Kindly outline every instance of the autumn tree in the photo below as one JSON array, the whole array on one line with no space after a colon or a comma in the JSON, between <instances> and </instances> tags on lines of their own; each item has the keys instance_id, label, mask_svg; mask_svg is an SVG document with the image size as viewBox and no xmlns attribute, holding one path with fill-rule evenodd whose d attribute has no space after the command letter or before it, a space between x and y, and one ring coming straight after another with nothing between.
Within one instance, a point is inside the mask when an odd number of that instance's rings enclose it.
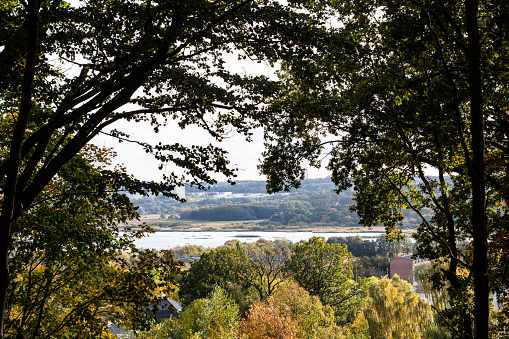
<instances>
[{"instance_id":1,"label":"autumn tree","mask_svg":"<svg viewBox=\"0 0 509 339\"><path fill-rule=\"evenodd\" d=\"M193 302L183 311L181 316L182 322L182 328L180 334L181 338L208 338L223 339L221 338L232 339L237 338L237 332L240 325L240 318L239 309L237 305L228 295L226 291L219 287L216 287L208 298L198 299Z\"/></svg>"},{"instance_id":2,"label":"autumn tree","mask_svg":"<svg viewBox=\"0 0 509 339\"><path fill-rule=\"evenodd\" d=\"M179 296L182 302L185 306L197 299L202 299L207 297L217 286L229 291L235 290L237 285L242 289L247 288L239 278L240 268L247 259L244 253L234 247L232 248L224 248L212 250L201 254L200 259L195 261L191 262L191 267L184 273L179 282Z\"/></svg>"},{"instance_id":3,"label":"autumn tree","mask_svg":"<svg viewBox=\"0 0 509 339\"><path fill-rule=\"evenodd\" d=\"M365 226L385 225L388 237L401 238L402 209L411 209L421 217L421 224L416 237L419 257L447 258L446 280L460 293L471 286L475 295L475 305L464 304L464 338L488 338L489 292L507 289L507 220L508 149L507 128L507 55L507 3L503 1L479 1L472 0L440 2L412 1L365 1L357 2L338 1L330 4L330 29L326 40L317 40L314 57L295 59L284 64L286 86L282 88L265 116L267 149L261 169L268 177L268 189L276 191L298 186L305 173L305 165L320 166L322 152L329 156L328 168L339 192L353 185L355 193L355 211ZM457 273L459 268L468 269L471 279L463 280ZM465 239L472 239L472 245L462 248L459 244ZM433 218L425 218L422 210L433 210Z\"/></svg>"},{"instance_id":4,"label":"autumn tree","mask_svg":"<svg viewBox=\"0 0 509 339\"><path fill-rule=\"evenodd\" d=\"M279 247L261 238L254 246L247 246L237 241L220 248L203 253L197 261L192 262L189 270L185 272L180 281L179 296L185 306L194 300L206 297L217 285L229 292L241 308L242 312L246 312L252 301L253 293L261 300L265 300L276 291L278 285L284 281L289 275L285 262L288 256L288 250L284 243Z\"/></svg>"},{"instance_id":5,"label":"autumn tree","mask_svg":"<svg viewBox=\"0 0 509 339\"><path fill-rule=\"evenodd\" d=\"M253 287L258 293L260 300L265 300L273 294L281 283L292 273L288 271L286 264L288 258L288 254L285 248L278 248L269 242L246 251L247 255L246 260L242 261L237 274L239 278L245 285Z\"/></svg>"},{"instance_id":6,"label":"autumn tree","mask_svg":"<svg viewBox=\"0 0 509 339\"><path fill-rule=\"evenodd\" d=\"M419 295L412 291L412 286L395 275L392 279L383 278L374 282L371 287L370 297L370 301L368 305L364 310L364 315L368 323L368 331L372 339L383 338L393 339L400 338L419 339L429 332L433 326L433 316L429 304L420 298Z\"/></svg>"},{"instance_id":7,"label":"autumn tree","mask_svg":"<svg viewBox=\"0 0 509 339\"><path fill-rule=\"evenodd\" d=\"M0 21L5 29L0 31L0 94L2 146L0 164L0 188L2 196L0 227L0 320L5 319L3 312L9 280L9 250L17 219L35 206L38 196L68 162L100 132L143 148L163 164L170 163L183 170L166 174L162 183L139 183L138 194L160 193L177 198L171 191L186 180L200 186L215 183L212 172L221 173L231 180L234 174L224 151L212 145L188 147L175 140L162 140L153 146L143 140L133 140L115 124L120 121L149 122L157 133L163 125L174 124L182 128L191 125L200 126L219 142L232 130L248 136L253 123L250 118L272 93L273 83L267 77L253 77L231 73L225 62L227 54L237 49L242 57L273 63L298 53L308 54L314 52L304 43L313 36L305 34L319 28L319 14L303 11L304 4L291 1L289 6L276 1L142 1L85 0L73 5L61 0L7 0L0 3ZM105 182L119 174L103 170ZM123 175L125 183L133 178Z\"/></svg>"},{"instance_id":8,"label":"autumn tree","mask_svg":"<svg viewBox=\"0 0 509 339\"><path fill-rule=\"evenodd\" d=\"M282 310L274 304L273 296L271 297L265 302L260 301L252 305L246 319L242 321L242 324L239 331L240 335L248 339L267 339L271 338L286 339L298 339L298 334L297 321L292 318L289 311L285 310Z\"/></svg>"},{"instance_id":9,"label":"autumn tree","mask_svg":"<svg viewBox=\"0 0 509 339\"><path fill-rule=\"evenodd\" d=\"M133 329L146 328L150 323L151 317L146 312L146 307L163 293L169 294L176 289L175 276L180 270L170 255L162 256L151 251L138 251L133 246L133 239L142 235L142 231L121 231L118 225L137 216L135 208L127 198L119 193L116 188L119 182L112 180L100 190L95 186L104 184L100 168L111 159L111 151L88 146L62 168L58 175L38 197L36 206L17 220L13 246L16 254L11 261L12 278L7 292L6 315L4 329L7 336L19 338L50 338L59 337L108 338L109 334L104 325L105 318ZM96 195L90 195L88 191L95 191Z\"/></svg>"},{"instance_id":10,"label":"autumn tree","mask_svg":"<svg viewBox=\"0 0 509 339\"><path fill-rule=\"evenodd\" d=\"M136 334L137 338L142 339L164 339L171 338L176 335L180 329L180 319L175 318L171 317L153 325L149 330L143 331L137 331Z\"/></svg>"},{"instance_id":11,"label":"autumn tree","mask_svg":"<svg viewBox=\"0 0 509 339\"><path fill-rule=\"evenodd\" d=\"M283 311L288 310L293 318L297 321L298 327L298 337L301 339L324 338L331 338L328 331L330 327L335 327L334 320L334 312L330 306L324 306L318 297L311 295L292 278L279 285L273 296L274 305Z\"/></svg>"}]
</instances>

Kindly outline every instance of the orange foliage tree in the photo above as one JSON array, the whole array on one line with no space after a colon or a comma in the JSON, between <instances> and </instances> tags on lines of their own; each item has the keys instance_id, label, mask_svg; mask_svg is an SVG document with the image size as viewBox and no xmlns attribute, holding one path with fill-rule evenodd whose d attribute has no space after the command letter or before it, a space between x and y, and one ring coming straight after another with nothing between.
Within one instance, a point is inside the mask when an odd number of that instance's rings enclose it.
<instances>
[{"instance_id":1,"label":"orange foliage tree","mask_svg":"<svg viewBox=\"0 0 509 339\"><path fill-rule=\"evenodd\" d=\"M251 307L247 317L242 323L239 332L241 338L252 339L267 339L271 338L284 339L297 339L298 330L297 321L291 318L289 310L281 311L278 307L274 305L274 300L271 296L266 303L258 302Z\"/></svg>"}]
</instances>

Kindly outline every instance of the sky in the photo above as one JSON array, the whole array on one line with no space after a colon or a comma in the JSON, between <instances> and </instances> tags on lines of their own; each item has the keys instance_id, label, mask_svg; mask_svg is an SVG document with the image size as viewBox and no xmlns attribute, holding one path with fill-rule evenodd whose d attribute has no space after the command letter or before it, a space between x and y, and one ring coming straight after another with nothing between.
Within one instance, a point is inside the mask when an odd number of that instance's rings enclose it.
<instances>
[{"instance_id":1,"label":"sky","mask_svg":"<svg viewBox=\"0 0 509 339\"><path fill-rule=\"evenodd\" d=\"M232 135L220 143L215 142L206 131L196 127L191 127L181 131L176 125L163 128L157 135L148 123L120 122L110 127L127 132L133 140L168 143L168 144L177 142L186 146L197 145L207 145L211 143L228 151L231 164L236 164L239 169L236 180L266 180L259 173L257 166L263 150L263 133L261 129L254 131L251 142L247 142L242 135ZM91 141L94 145L114 148L117 153L116 163L124 165L129 173L142 180L161 180L164 172L172 173L170 168L158 170L159 163L150 155L145 153L142 148L134 144L126 142L119 143L117 139L101 134ZM278 68L273 68L267 63L259 63L249 59L239 60L237 55L226 55L227 69L232 72L251 75L263 75L276 79L275 72ZM322 178L330 174L324 169L309 168L307 172L309 178ZM74 6L80 6L80 0L66 0ZM223 181L227 179L223 176L217 176L216 180Z\"/></svg>"},{"instance_id":2,"label":"sky","mask_svg":"<svg viewBox=\"0 0 509 339\"><path fill-rule=\"evenodd\" d=\"M266 180L259 173L257 166L263 150L263 133L262 129L255 130L251 142L247 142L244 136L234 133L220 143L215 141L204 129L191 126L182 131L176 124L161 128L159 133L155 134L149 123L121 122L111 126L113 128L127 132L133 140L149 141L153 143L160 142L169 144L177 142L185 146L198 145L206 146L211 143L228 151L228 158L232 164L239 168L236 180ZM124 165L129 173L142 180L161 180L164 173L171 174L172 168L158 169L158 163L152 155L146 154L142 148L132 143L126 142L119 143L116 139L106 135L101 134L92 140L95 145L114 148L117 153L116 163ZM237 56L231 55L226 58L227 62L227 69L233 72L252 75L264 75L276 79L275 70L266 64L248 60L238 60ZM308 168L308 178L322 178L328 175L327 170ZM226 181L225 176L216 176L217 181Z\"/></svg>"},{"instance_id":3,"label":"sky","mask_svg":"<svg viewBox=\"0 0 509 339\"><path fill-rule=\"evenodd\" d=\"M148 123L124 123L115 125L116 128L127 132L133 140L141 140L154 143L158 142L167 143L179 143L186 146L197 145L205 146L211 143L230 152L228 158L232 164L239 168L237 180L265 180L259 174L256 166L263 150L263 134L261 130L255 131L252 142L248 142L240 135L234 135L220 143L214 141L205 130L196 127L192 127L182 130L174 126L163 128L156 135ZM129 173L134 174L138 179L147 180L161 180L164 172L168 174L172 171L171 167L159 170L157 161L140 147L134 144L126 142L118 143L117 139L104 135L100 135L92 141L98 146L113 147L118 154L116 162L124 165ZM226 181L225 177L217 176L218 181Z\"/></svg>"}]
</instances>

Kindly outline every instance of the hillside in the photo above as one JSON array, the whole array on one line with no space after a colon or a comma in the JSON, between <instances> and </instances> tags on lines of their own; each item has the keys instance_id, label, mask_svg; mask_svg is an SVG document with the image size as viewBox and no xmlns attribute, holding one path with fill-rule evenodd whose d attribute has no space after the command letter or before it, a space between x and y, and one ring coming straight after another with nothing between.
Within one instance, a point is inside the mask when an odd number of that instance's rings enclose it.
<instances>
[{"instance_id":1,"label":"hillside","mask_svg":"<svg viewBox=\"0 0 509 339\"><path fill-rule=\"evenodd\" d=\"M200 191L194 188L186 187L187 203L181 203L165 197L131 197L132 202L139 207L140 215L158 215L159 219L156 223L152 220L151 225L166 226L170 225L181 226L186 223L199 221L214 222L250 221L251 228L278 229L289 227L309 228L318 227L359 227L357 214L349 210L354 203L352 189L337 194L333 191L335 187L328 177L323 179L305 179L300 188L287 192L270 195L265 192L265 181L240 181L233 185L226 183L219 183L206 191ZM418 227L420 220L415 212L403 210L402 213L405 217L401 224L401 229L414 229ZM431 211L424 210L423 214L429 219Z\"/></svg>"}]
</instances>

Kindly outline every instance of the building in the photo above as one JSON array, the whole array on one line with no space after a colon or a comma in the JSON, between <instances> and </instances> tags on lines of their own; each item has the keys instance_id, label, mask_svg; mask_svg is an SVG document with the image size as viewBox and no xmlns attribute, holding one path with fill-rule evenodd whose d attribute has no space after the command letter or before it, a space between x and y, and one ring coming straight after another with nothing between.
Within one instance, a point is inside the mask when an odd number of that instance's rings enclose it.
<instances>
[{"instance_id":1,"label":"building","mask_svg":"<svg viewBox=\"0 0 509 339\"><path fill-rule=\"evenodd\" d=\"M401 257L394 259L390 261L390 276L391 278L396 274L403 280L413 284L414 283L413 274L414 268L419 265L427 263L431 263L429 259L415 258L414 260L411 255L406 255Z\"/></svg>"},{"instance_id":2,"label":"building","mask_svg":"<svg viewBox=\"0 0 509 339\"><path fill-rule=\"evenodd\" d=\"M174 300L167 298L163 296L157 303L148 306L149 315L150 314L154 315L156 319L160 320L165 319L172 317L177 317L179 312L181 312L182 308L181 304Z\"/></svg>"},{"instance_id":3,"label":"building","mask_svg":"<svg viewBox=\"0 0 509 339\"><path fill-rule=\"evenodd\" d=\"M166 298L163 293L163 297L160 298L158 302L150 305L146 308L146 316L153 317L159 321L165 319L172 317L178 317L178 313L181 313L182 307L180 303L174 300ZM109 321L105 320L106 326L109 331L115 338L122 339L127 339L136 338L135 334L127 328L117 324L112 323Z\"/></svg>"}]
</instances>

